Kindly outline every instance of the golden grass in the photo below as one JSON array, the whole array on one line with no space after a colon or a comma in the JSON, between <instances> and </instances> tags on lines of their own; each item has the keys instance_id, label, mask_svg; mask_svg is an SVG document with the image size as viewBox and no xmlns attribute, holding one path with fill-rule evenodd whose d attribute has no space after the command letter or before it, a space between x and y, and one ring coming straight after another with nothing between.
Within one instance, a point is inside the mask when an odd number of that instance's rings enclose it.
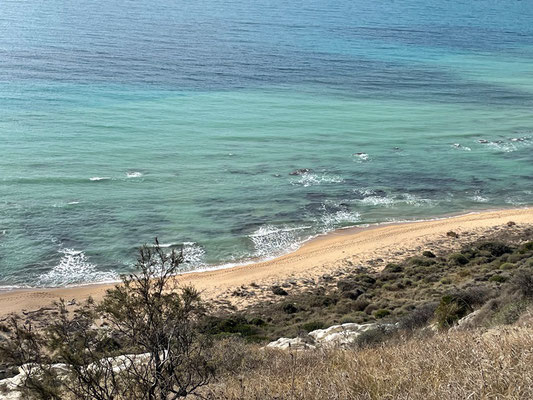
<instances>
[{"instance_id":1,"label":"golden grass","mask_svg":"<svg viewBox=\"0 0 533 400\"><path fill-rule=\"evenodd\" d=\"M298 352L268 351L247 345L240 350L248 351L243 364L231 374L227 374L209 386L203 394L210 399L232 400L243 399L304 399L308 400L345 399L533 399L533 328L513 326L484 331L449 332L384 345L378 348L355 350L322 350ZM226 349L227 353L239 351Z\"/></svg>"}]
</instances>

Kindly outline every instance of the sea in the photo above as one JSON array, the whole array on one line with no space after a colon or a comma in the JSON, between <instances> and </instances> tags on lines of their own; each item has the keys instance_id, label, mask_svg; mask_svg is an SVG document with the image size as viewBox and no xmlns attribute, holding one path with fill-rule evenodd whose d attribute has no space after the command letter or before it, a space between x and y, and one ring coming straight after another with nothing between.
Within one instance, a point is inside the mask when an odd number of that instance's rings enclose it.
<instances>
[{"instance_id":1,"label":"sea","mask_svg":"<svg viewBox=\"0 0 533 400\"><path fill-rule=\"evenodd\" d=\"M134 268L138 246L158 240L167 250L184 250L183 271L216 268L271 258L295 250L307 239L344 227L423 219L496 208L524 207L533 204L533 2L525 0L291 0L108 0L0 0L0 289L27 287L55 287L113 281Z\"/></svg>"}]
</instances>

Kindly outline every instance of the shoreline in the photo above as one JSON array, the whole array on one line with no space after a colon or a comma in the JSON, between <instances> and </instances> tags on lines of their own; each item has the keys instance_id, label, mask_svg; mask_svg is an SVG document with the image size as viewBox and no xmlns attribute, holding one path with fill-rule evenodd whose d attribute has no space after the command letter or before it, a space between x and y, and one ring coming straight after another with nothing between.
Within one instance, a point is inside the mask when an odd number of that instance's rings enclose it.
<instances>
[{"instance_id":1,"label":"shoreline","mask_svg":"<svg viewBox=\"0 0 533 400\"><path fill-rule=\"evenodd\" d=\"M303 242L298 249L271 259L220 268L215 266L204 270L187 272L176 275L181 284L194 286L201 291L206 300L227 296L229 289L252 284L270 285L284 279L299 277L315 277L335 270L344 264L367 263L375 259L391 259L392 254L407 254L415 248L425 245L429 246L448 231L483 231L506 223L512 220L518 224L533 224L533 208L529 206L523 208L503 209L484 211L477 211L414 221L404 221L370 224L364 227L356 226L341 228L309 239ZM98 283L58 288L18 288L7 291L0 292L0 316L15 312L20 312L46 307L60 299L82 301L90 296L97 300L103 296L106 290L116 285L115 283Z\"/></svg>"}]
</instances>

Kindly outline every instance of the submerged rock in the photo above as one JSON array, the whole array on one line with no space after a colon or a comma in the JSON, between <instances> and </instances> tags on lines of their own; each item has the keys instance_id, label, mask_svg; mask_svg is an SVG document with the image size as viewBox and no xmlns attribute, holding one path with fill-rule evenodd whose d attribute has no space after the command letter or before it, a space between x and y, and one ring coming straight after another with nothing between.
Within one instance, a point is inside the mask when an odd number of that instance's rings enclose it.
<instances>
[{"instance_id":1,"label":"submerged rock","mask_svg":"<svg viewBox=\"0 0 533 400\"><path fill-rule=\"evenodd\" d=\"M308 168L300 168L302 169L297 169L289 173L289 175L294 176L296 176L306 174L311 172L312 170Z\"/></svg>"}]
</instances>

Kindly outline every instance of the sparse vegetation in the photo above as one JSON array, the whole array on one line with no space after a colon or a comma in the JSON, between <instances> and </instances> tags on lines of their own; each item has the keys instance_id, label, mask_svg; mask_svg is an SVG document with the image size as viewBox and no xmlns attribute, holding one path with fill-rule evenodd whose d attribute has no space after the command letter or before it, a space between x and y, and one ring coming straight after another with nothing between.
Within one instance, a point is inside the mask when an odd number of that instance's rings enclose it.
<instances>
[{"instance_id":1,"label":"sparse vegetation","mask_svg":"<svg viewBox=\"0 0 533 400\"><path fill-rule=\"evenodd\" d=\"M216 367L207 351L212 346L209 338L199 333L197 325L206 310L197 291L190 287L179 288L174 286L172 277L182 260L182 255L173 251L169 256L165 253L156 241L155 246L141 248L137 266L138 273L124 277L121 285L109 290L101 304L96 305L90 300L72 315L67 314L64 302L58 304L59 317L43 331L35 331L30 322L23 322L14 316L8 325L9 339L0 343L0 356L12 364L23 366L26 375L22 383L26 398L49 399L81 399L114 400L132 398L152 400L173 399L184 397L211 381Z\"/></svg>"},{"instance_id":2,"label":"sparse vegetation","mask_svg":"<svg viewBox=\"0 0 533 400\"><path fill-rule=\"evenodd\" d=\"M194 289L177 287L171 277L181 262L180 253L165 254L158 245L141 249L138 265L139 274L124 277L123 284L110 291L100 305L88 302L69 315L63 302L57 305L57 318L44 330L36 331L28 321L15 317L0 329L9 340L0 341L0 361L10 367L23 365L27 373L23 387L27 399L172 399L196 395L209 399L272 399L467 398L528 398L533 395L533 375L531 371L533 336L529 314L533 301L533 231L512 226L513 236L489 237L449 253L428 250L385 266L381 272L361 266L323 277L306 285L287 282L265 287L272 300L256 302L239 311L230 309L208 310ZM283 337L305 337L308 332L347 322L364 323L379 322L384 324L359 335L350 349L319 349L296 353L259 349L268 342ZM469 318L470 331L448 330L465 316ZM238 298L250 289L243 286L233 293ZM486 330L499 325L499 334L490 336ZM520 327L500 328L526 320Z\"/></svg>"}]
</instances>

